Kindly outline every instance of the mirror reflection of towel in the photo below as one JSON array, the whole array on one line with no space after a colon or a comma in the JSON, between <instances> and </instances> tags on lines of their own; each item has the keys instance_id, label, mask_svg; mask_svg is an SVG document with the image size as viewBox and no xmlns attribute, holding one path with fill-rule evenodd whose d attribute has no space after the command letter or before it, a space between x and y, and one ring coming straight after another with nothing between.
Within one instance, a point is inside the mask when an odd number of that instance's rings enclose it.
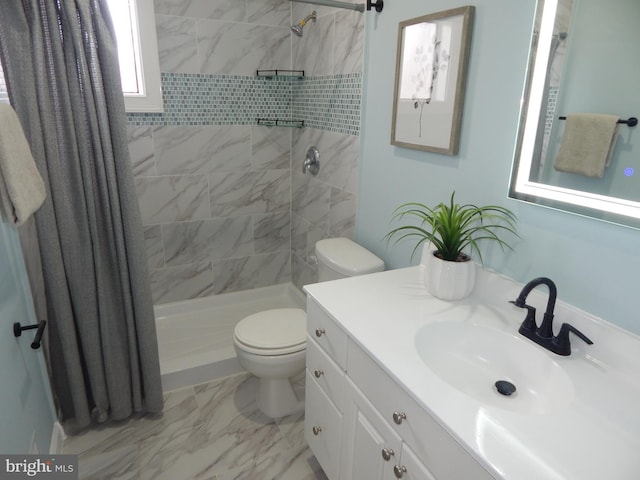
<instances>
[{"instance_id":1,"label":"mirror reflection of towel","mask_svg":"<svg viewBox=\"0 0 640 480\"><path fill-rule=\"evenodd\" d=\"M619 117L613 115L584 113L567 115L563 137L559 152L556 158L554 168L559 171L583 175L598 178L603 178L605 168L610 162L610 158L615 146L615 141L617 137L617 124Z\"/></svg>"}]
</instances>

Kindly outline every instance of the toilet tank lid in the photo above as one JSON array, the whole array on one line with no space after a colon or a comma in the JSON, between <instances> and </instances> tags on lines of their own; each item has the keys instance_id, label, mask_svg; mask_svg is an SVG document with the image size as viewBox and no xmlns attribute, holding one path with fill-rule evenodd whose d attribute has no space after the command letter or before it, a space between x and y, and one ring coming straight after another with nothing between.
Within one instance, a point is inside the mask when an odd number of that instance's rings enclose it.
<instances>
[{"instance_id":1,"label":"toilet tank lid","mask_svg":"<svg viewBox=\"0 0 640 480\"><path fill-rule=\"evenodd\" d=\"M384 270L384 262L379 258L368 250L347 238L340 237L320 240L316 244L315 250L319 261L323 262L336 271L344 275L350 276L354 276L377 272Z\"/></svg>"}]
</instances>

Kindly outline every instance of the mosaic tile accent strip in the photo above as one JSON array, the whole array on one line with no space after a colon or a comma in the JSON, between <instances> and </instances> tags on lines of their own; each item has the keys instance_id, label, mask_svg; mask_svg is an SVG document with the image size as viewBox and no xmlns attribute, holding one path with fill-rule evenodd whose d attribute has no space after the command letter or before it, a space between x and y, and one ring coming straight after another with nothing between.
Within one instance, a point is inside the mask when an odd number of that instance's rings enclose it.
<instances>
[{"instance_id":1,"label":"mosaic tile accent strip","mask_svg":"<svg viewBox=\"0 0 640 480\"><path fill-rule=\"evenodd\" d=\"M161 113L127 113L127 122L131 126L204 125L254 125L257 118L287 120L304 120L304 126L346 134L358 135L360 126L361 86L361 74L355 74L305 78L301 80L289 77L262 77L169 73L162 73L163 94L165 111Z\"/></svg>"},{"instance_id":2,"label":"mosaic tile accent strip","mask_svg":"<svg viewBox=\"0 0 640 480\"><path fill-rule=\"evenodd\" d=\"M346 74L318 77L306 77L303 82L293 83L292 116L304 120L305 126L318 129L346 134L359 135L362 88L362 74Z\"/></svg>"},{"instance_id":3,"label":"mosaic tile accent strip","mask_svg":"<svg viewBox=\"0 0 640 480\"><path fill-rule=\"evenodd\" d=\"M552 127L554 122L557 103L559 90L559 87L552 87L554 86L548 88L548 98L546 115L545 122L545 135L550 136Z\"/></svg>"},{"instance_id":4,"label":"mosaic tile accent strip","mask_svg":"<svg viewBox=\"0 0 640 480\"><path fill-rule=\"evenodd\" d=\"M129 126L206 125L241 125L256 124L256 118L290 118L291 86L292 79L284 77L274 77L270 79L263 77L170 73L162 73L161 77L165 112L161 113L128 113L127 118Z\"/></svg>"}]
</instances>

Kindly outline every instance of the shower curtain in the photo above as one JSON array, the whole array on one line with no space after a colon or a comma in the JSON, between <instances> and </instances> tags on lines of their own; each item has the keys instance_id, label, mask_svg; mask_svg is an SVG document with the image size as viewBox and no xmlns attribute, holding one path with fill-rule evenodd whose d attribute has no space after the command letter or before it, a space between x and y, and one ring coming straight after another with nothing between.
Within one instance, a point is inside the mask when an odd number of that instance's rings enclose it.
<instances>
[{"instance_id":1,"label":"shower curtain","mask_svg":"<svg viewBox=\"0 0 640 480\"><path fill-rule=\"evenodd\" d=\"M96 422L124 419L137 412L159 412L163 405L153 308L148 281L143 235L126 140L124 103L121 91L115 39L106 3L99 0L12 0L0 2L0 58L3 64L10 102L18 114L40 171L47 186L47 200L35 217L42 261L49 332L48 346L52 386L66 431L78 430Z\"/></svg>"}]
</instances>

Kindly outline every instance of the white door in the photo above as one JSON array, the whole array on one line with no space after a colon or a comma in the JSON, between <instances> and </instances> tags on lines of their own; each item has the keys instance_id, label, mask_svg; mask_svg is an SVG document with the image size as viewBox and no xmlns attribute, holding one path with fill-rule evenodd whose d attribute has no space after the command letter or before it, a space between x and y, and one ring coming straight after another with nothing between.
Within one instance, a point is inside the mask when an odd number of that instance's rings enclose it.
<instances>
[{"instance_id":1,"label":"white door","mask_svg":"<svg viewBox=\"0 0 640 480\"><path fill-rule=\"evenodd\" d=\"M13 333L13 322L19 322L23 325L37 324L17 231L13 225L0 222L0 454L27 454L31 453L50 454L50 448L53 426L56 419L42 348L35 350L30 347L36 330L25 331L17 339Z\"/></svg>"}]
</instances>

